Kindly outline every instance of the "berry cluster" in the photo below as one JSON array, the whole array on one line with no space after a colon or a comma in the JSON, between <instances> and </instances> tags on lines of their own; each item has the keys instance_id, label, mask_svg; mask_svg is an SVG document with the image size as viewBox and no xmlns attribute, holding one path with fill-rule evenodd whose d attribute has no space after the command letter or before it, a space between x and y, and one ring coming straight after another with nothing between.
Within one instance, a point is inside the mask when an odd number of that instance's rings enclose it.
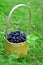
<instances>
[{"instance_id":1,"label":"berry cluster","mask_svg":"<svg viewBox=\"0 0 43 65\"><path fill-rule=\"evenodd\" d=\"M7 35L7 40L10 42L14 43L18 43L26 41L26 35L24 33L17 30L18 31L11 32L11 33Z\"/></svg>"}]
</instances>

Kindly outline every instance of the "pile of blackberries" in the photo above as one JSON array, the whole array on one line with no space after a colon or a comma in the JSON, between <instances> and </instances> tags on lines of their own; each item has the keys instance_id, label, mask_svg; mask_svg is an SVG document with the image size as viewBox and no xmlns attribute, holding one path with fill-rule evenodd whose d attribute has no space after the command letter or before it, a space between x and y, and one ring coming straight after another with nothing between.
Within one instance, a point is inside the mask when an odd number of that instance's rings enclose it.
<instances>
[{"instance_id":1,"label":"pile of blackberries","mask_svg":"<svg viewBox=\"0 0 43 65\"><path fill-rule=\"evenodd\" d=\"M7 40L10 42L14 43L18 43L26 41L26 35L22 32L18 30L17 31L11 32L11 33L7 35Z\"/></svg>"}]
</instances>

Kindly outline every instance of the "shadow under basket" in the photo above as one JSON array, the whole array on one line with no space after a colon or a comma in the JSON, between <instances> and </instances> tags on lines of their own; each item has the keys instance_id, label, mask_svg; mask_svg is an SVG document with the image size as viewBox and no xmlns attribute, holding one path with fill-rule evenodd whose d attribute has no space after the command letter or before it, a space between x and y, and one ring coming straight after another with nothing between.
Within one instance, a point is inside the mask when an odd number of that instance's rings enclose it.
<instances>
[{"instance_id":1,"label":"shadow under basket","mask_svg":"<svg viewBox=\"0 0 43 65\"><path fill-rule=\"evenodd\" d=\"M8 21L6 27L6 32L5 36L7 37L4 37L4 50L5 52L9 52L10 54L14 54L15 51L20 57L26 56L25 55L27 54L28 50L28 42L26 41L19 43L12 43L7 40L8 28L8 24L11 16L14 11L15 10L19 7L24 6L27 8L28 8L28 9L30 13L30 17L29 22L31 22L31 12L27 5L23 4L19 4L15 6L11 11L8 16ZM27 29L25 33L27 36L29 28L30 26L29 27L30 23L28 23Z\"/></svg>"},{"instance_id":2,"label":"shadow under basket","mask_svg":"<svg viewBox=\"0 0 43 65\"><path fill-rule=\"evenodd\" d=\"M28 44L25 40L25 42L17 43L13 43L9 42L5 37L4 40L4 50L5 52L9 52L10 54L14 54L15 51L18 55L18 56L22 57L26 55L28 51Z\"/></svg>"}]
</instances>

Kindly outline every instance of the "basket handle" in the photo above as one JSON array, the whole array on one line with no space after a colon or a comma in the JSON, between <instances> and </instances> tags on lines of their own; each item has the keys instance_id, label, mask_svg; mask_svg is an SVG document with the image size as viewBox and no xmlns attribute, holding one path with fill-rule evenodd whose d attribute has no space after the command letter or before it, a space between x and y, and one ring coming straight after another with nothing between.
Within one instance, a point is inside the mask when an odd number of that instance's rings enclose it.
<instances>
[{"instance_id":1,"label":"basket handle","mask_svg":"<svg viewBox=\"0 0 43 65\"><path fill-rule=\"evenodd\" d=\"M10 12L8 16L8 21L6 25L6 31L5 35L7 38L8 29L8 25L10 24L8 24L12 14L14 11L15 10L19 7L24 6L28 8L30 17L29 21L26 32L24 33L27 34L28 34L28 30L30 26L31 18L31 11L26 4L19 4L15 6L14 6Z\"/></svg>"}]
</instances>

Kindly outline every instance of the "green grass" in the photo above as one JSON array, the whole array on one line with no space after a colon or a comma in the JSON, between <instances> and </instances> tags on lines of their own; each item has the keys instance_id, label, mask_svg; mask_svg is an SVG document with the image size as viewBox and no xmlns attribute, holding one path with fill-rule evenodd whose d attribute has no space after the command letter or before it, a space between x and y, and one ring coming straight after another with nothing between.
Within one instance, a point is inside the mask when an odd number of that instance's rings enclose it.
<instances>
[{"instance_id":1,"label":"green grass","mask_svg":"<svg viewBox=\"0 0 43 65\"><path fill-rule=\"evenodd\" d=\"M19 0L21 1L17 0L0 0L0 65L43 65L43 0ZM31 32L29 34L31 35L27 36L27 40L29 45L29 49L30 48L27 55L23 58L21 58L17 59L18 56L16 54L13 56L12 56L8 54L6 54L3 52L4 48L3 49L4 41L4 37L6 30L6 26L5 25L7 21L7 17L11 9L17 4L22 3L27 4L30 9L31 9L32 17L30 28L31 29L27 30ZM9 28L8 33L11 31L16 30L14 29L20 28L20 31L21 29L24 33L27 27L29 18L28 20L29 16L27 15L29 14L26 8L24 7L20 7L22 8L18 8L14 13L14 15L13 13L11 19L9 23ZM21 25L17 26L14 25L14 28L12 25L14 24L15 21L17 23Z\"/></svg>"}]
</instances>

